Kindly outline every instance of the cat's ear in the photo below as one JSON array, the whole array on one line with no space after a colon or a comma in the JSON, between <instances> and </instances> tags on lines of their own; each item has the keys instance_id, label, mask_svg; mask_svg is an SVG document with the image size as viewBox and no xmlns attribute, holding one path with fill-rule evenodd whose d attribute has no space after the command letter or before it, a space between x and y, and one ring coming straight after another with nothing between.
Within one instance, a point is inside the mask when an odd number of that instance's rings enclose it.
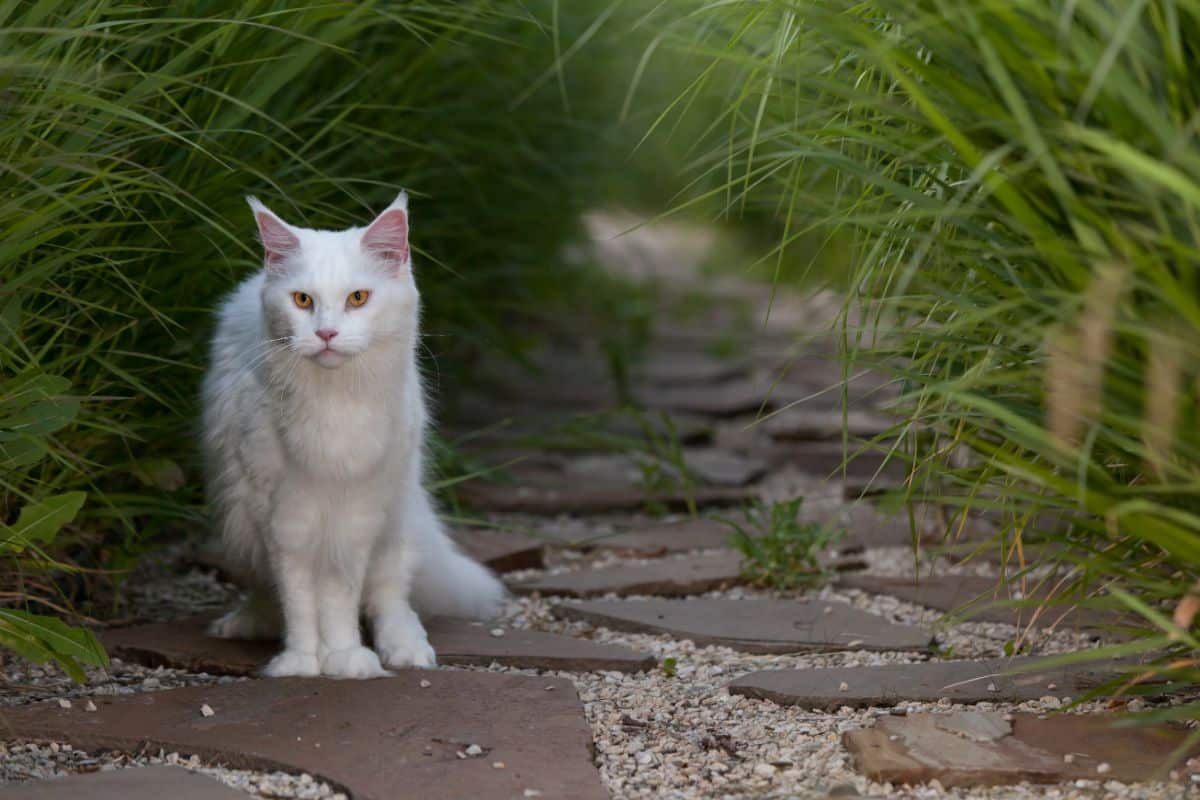
<instances>
[{"instance_id":1,"label":"cat's ear","mask_svg":"<svg viewBox=\"0 0 1200 800\"><path fill-rule=\"evenodd\" d=\"M409 223L406 192L401 192L388 208L379 215L368 227L361 238L363 248L386 264L398 273L410 266L410 252L408 239Z\"/></svg>"},{"instance_id":2,"label":"cat's ear","mask_svg":"<svg viewBox=\"0 0 1200 800\"><path fill-rule=\"evenodd\" d=\"M300 249L300 241L293 229L253 196L247 196L247 201L253 211L264 250L264 263L269 273L282 273L284 263L288 257Z\"/></svg>"}]
</instances>

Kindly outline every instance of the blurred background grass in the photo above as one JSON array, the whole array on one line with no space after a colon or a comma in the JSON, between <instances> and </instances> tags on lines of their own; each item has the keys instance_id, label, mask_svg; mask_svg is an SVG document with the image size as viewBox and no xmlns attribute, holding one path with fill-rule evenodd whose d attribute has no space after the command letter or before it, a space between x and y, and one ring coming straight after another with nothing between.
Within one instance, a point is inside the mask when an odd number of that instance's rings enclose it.
<instances>
[{"instance_id":1,"label":"blurred background grass","mask_svg":"<svg viewBox=\"0 0 1200 800\"><path fill-rule=\"evenodd\" d=\"M686 53L708 53L712 64L737 73L722 122L715 122L692 164L727 205L779 225L779 242L810 240L816 231L846 246L846 358L889 368L906 389L897 409L909 425L900 449L913 463L906 498L937 502L957 513L948 534L980 515L1002 522L997 537L1011 581L1031 581L1027 548L1036 543L1068 572L1057 593L1062 602L1122 606L1139 612L1150 635L1121 649L1160 651L1171 677L1195 684L1193 626L1200 559L1200 486L1197 467L1197 365L1200 172L1197 41L1200 3L1185 0L1006 2L812 0L721 4L662 21L663 36ZM685 100L664 111L660 127L687 112ZM1169 714L1194 716L1198 707L1186 704Z\"/></svg>"},{"instance_id":2,"label":"blurred background grass","mask_svg":"<svg viewBox=\"0 0 1200 800\"><path fill-rule=\"evenodd\" d=\"M1133 605L1157 633L1136 646L1194 651L1189 596L1200 560L1196 422L1200 168L1196 84L1200 2L1184 0L1008 2L849 0L491 2L219 3L191 1L156 10L109 2L0 5L0 164L0 445L6 586L20 602L0 614L0 637L36 656L54 641L70 657L99 659L88 641L31 626L32 615L80 600L95 571L120 570L166 532L201 521L192 427L213 302L259 260L241 195L254 192L295 223L332 227L363 221L401 186L410 188L435 369L466 372L481 357L520 356L527 334L581 305L619 321L625 289L562 257L585 209L626 205L648 215L688 214L722 227L729 243L713 270L747 270L767 280L838 287L846 296L845 358L890 369L906 389L896 411L909 423L898 448L913 464L906 499L941 502L962 522L980 514L998 521L1010 581L1023 579L1026 545L1043 542L1072 572L1063 600Z\"/></svg>"}]
</instances>

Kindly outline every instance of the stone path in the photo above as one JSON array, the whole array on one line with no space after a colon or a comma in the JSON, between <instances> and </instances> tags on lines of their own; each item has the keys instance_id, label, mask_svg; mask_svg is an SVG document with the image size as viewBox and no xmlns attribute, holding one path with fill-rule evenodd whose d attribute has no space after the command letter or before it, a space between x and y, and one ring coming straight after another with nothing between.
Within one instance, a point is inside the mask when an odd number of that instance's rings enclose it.
<instances>
[{"instance_id":1,"label":"stone path","mask_svg":"<svg viewBox=\"0 0 1200 800\"><path fill-rule=\"evenodd\" d=\"M642 671L656 666L651 656L626 647L527 629L514 628L498 622L489 624L451 619L434 619L427 624L430 640L442 665L487 667L493 664L519 669L583 671ZM211 616L200 616L171 622L116 629L102 633L101 640L110 655L148 665L221 675L251 676L278 651L278 643L212 639L204 633Z\"/></svg>"},{"instance_id":2,"label":"stone path","mask_svg":"<svg viewBox=\"0 0 1200 800\"><path fill-rule=\"evenodd\" d=\"M316 774L358 800L392 800L399 787L410 797L514 797L530 791L553 797L605 798L606 794L591 762L591 735L570 681L553 678L446 671L427 676L412 670L403 676L366 681L294 678L193 687L95 701L93 711L82 705L36 704L8 711L5 722L28 737L68 742L76 748L129 750L162 748L191 753L235 767L263 769L289 768Z\"/></svg>"},{"instance_id":3,"label":"stone path","mask_svg":"<svg viewBox=\"0 0 1200 800\"><path fill-rule=\"evenodd\" d=\"M605 265L650 284L657 309L646 354L630 363L628 386L616 384L597 332L567 330L530 356L536 377L508 364L482 365L477 387L440 387L448 438L463 441L467 462L490 469L455 488L455 537L467 551L503 575L514 594L500 618L482 625L443 619L428 624L441 667L373 681L261 680L253 676L275 645L207 639L203 623L238 594L211 557L181 550L129 586L139 624L101 632L115 664L83 686L15 660L4 665L4 678L21 690L1 697L6 735L0 752L0 798L121 790L134 799L139 786L180 779L178 766L215 778L245 796L321 798L436 798L975 797L1200 797L1200 761L1173 755L1181 730L1111 727L1121 713L1184 702L1180 687L1156 687L1133 699L1088 698L1111 668L1039 665L1040 657L1088 649L1111 638L1109 613L975 605L966 621L949 613L967 601L1029 599L1009 589L998 595L999 565L987 557L961 561L996 529L980 518L957 530L955 548L939 547L951 521L937 508L902 509L875 495L904 481L903 462L888 457L893 388L881 374L861 369L844 376L825 330L837 310L835 297L762 287L741 279L697 277L711 239L706 232L660 224L614 240L633 221L602 214L588 219ZM741 519L746 502L779 503L799 497L799 520L844 530L818 557L832 582L808 590L773 591L748 584L726 519ZM842 421L862 455L843 468ZM631 412L619 401L626 391L642 405ZM224 790L197 777L194 792ZM841 383L847 377L848 410L840 407ZM158 794L188 798L183 787Z\"/></svg>"}]
</instances>

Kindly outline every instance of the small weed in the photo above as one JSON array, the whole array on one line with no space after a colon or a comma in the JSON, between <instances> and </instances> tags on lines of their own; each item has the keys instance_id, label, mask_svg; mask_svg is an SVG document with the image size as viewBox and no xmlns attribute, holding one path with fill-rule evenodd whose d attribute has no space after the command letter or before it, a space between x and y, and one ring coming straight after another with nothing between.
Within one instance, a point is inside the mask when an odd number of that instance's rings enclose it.
<instances>
[{"instance_id":1,"label":"small weed","mask_svg":"<svg viewBox=\"0 0 1200 800\"><path fill-rule=\"evenodd\" d=\"M935 644L933 648L933 656L944 659L953 659L956 652L955 646L950 646Z\"/></svg>"},{"instance_id":2,"label":"small weed","mask_svg":"<svg viewBox=\"0 0 1200 800\"><path fill-rule=\"evenodd\" d=\"M802 497L791 501L769 504L758 503L748 508L745 521L722 520L734 529L730 544L744 555L743 576L754 585L778 589L789 589L818 585L828 579L830 570L821 563L820 557L845 534L843 530L818 523L802 523L798 518Z\"/></svg>"},{"instance_id":3,"label":"small weed","mask_svg":"<svg viewBox=\"0 0 1200 800\"><path fill-rule=\"evenodd\" d=\"M664 676L669 677L675 677L677 668L677 659L673 657L666 657L661 664L661 670Z\"/></svg>"}]
</instances>

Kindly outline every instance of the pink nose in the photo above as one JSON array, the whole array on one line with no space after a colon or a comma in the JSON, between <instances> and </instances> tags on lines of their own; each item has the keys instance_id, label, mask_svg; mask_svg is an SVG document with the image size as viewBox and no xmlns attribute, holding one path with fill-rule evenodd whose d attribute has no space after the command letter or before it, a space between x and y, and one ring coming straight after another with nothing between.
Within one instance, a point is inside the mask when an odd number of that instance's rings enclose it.
<instances>
[{"instance_id":1,"label":"pink nose","mask_svg":"<svg viewBox=\"0 0 1200 800\"><path fill-rule=\"evenodd\" d=\"M338 331L334 329L319 329L315 332L318 337L319 338L327 343L329 343L332 339L338 335Z\"/></svg>"}]
</instances>

